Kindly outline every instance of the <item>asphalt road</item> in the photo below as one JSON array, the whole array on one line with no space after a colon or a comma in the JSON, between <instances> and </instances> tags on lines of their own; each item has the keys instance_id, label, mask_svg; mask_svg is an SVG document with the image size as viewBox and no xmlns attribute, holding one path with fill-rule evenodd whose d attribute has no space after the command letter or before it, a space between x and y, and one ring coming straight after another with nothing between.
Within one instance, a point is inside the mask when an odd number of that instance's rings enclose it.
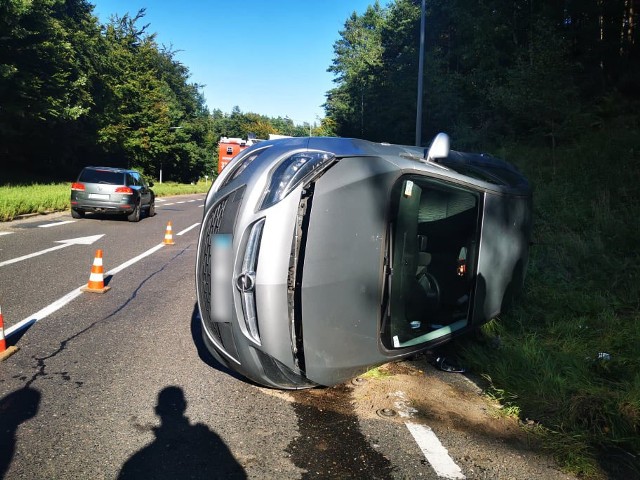
<instances>
[{"instance_id":1,"label":"asphalt road","mask_svg":"<svg viewBox=\"0 0 640 480\"><path fill-rule=\"evenodd\" d=\"M14 479L213 478L363 478L560 478L547 459L534 461L517 441L511 449L507 436L500 444L506 451L496 460L494 440L473 436L474 424L434 429L443 442L437 449L425 428L415 433L407 423L422 425L425 417L414 417L411 400L398 396L397 385L382 384L371 391L350 383L333 388L291 393L259 388L217 365L202 348L194 287L197 237L202 216L203 195L168 198L158 204L158 214L136 224L104 216L73 221L68 213L41 216L0 225L0 305L10 342L20 350L0 364L0 478ZM102 249L108 293L73 293L87 283L96 249ZM175 245L161 246L168 221L172 222ZM395 409L395 416L375 415L387 402ZM138 257L136 262L113 274L107 273ZM81 238L87 244L56 242ZM15 327L36 320L25 329ZM59 246L56 250L26 257Z\"/></svg>"}]
</instances>

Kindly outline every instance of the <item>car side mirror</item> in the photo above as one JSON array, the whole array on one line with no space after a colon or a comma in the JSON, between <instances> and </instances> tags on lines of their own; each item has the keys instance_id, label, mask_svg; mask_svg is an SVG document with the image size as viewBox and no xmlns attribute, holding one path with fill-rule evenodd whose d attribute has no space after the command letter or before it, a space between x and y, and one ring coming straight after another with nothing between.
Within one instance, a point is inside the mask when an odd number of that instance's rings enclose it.
<instances>
[{"instance_id":1,"label":"car side mirror","mask_svg":"<svg viewBox=\"0 0 640 480\"><path fill-rule=\"evenodd\" d=\"M448 157L450 150L450 139L448 135L444 133L438 133L433 140L428 150L425 155L426 160L435 162L439 159Z\"/></svg>"},{"instance_id":2,"label":"car side mirror","mask_svg":"<svg viewBox=\"0 0 640 480\"><path fill-rule=\"evenodd\" d=\"M153 187L154 185L155 184L151 181L148 182L149 187Z\"/></svg>"}]
</instances>

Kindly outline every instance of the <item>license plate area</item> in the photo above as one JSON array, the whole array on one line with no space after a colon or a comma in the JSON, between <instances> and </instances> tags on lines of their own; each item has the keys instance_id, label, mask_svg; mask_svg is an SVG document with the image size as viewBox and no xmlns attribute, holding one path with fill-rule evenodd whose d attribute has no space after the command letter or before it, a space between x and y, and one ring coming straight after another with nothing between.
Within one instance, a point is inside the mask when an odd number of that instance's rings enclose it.
<instances>
[{"instance_id":1,"label":"license plate area","mask_svg":"<svg viewBox=\"0 0 640 480\"><path fill-rule=\"evenodd\" d=\"M211 316L213 321L220 322L229 322L231 318L232 280L233 267L232 256L232 234L213 234L211 237L211 298L213 299L211 307Z\"/></svg>"},{"instance_id":2,"label":"license plate area","mask_svg":"<svg viewBox=\"0 0 640 480\"><path fill-rule=\"evenodd\" d=\"M108 194L102 194L90 193L88 196L89 199L102 200L108 200L110 199L110 195Z\"/></svg>"}]
</instances>

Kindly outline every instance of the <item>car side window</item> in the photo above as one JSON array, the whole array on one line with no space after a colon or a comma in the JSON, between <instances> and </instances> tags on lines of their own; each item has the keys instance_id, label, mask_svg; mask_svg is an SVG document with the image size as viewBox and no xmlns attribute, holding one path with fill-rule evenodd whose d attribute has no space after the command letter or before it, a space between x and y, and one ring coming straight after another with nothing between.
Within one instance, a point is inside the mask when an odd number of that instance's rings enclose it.
<instances>
[{"instance_id":1,"label":"car side window","mask_svg":"<svg viewBox=\"0 0 640 480\"><path fill-rule=\"evenodd\" d=\"M133 173L135 180L136 178L137 185L147 188L148 186L143 176L136 172Z\"/></svg>"},{"instance_id":2,"label":"car side window","mask_svg":"<svg viewBox=\"0 0 640 480\"><path fill-rule=\"evenodd\" d=\"M133 174L131 173L127 173L127 184L130 186L138 186L138 184L137 180Z\"/></svg>"}]
</instances>

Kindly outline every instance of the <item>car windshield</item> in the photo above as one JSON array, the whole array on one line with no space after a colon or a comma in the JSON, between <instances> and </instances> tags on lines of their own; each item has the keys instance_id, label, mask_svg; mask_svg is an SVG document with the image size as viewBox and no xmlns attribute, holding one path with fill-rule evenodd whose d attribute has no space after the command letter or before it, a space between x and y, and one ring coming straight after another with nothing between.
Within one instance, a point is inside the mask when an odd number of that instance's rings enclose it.
<instances>
[{"instance_id":1,"label":"car windshield","mask_svg":"<svg viewBox=\"0 0 640 480\"><path fill-rule=\"evenodd\" d=\"M467 326L474 284L473 279L479 240L479 193L442 182L422 177L404 177L393 189L386 262L387 267L382 336L383 343L389 348L415 347Z\"/></svg>"},{"instance_id":2,"label":"car windshield","mask_svg":"<svg viewBox=\"0 0 640 480\"><path fill-rule=\"evenodd\" d=\"M122 172L118 172L107 170L86 169L81 172L78 182L93 183L119 185L123 185L124 176Z\"/></svg>"}]
</instances>

